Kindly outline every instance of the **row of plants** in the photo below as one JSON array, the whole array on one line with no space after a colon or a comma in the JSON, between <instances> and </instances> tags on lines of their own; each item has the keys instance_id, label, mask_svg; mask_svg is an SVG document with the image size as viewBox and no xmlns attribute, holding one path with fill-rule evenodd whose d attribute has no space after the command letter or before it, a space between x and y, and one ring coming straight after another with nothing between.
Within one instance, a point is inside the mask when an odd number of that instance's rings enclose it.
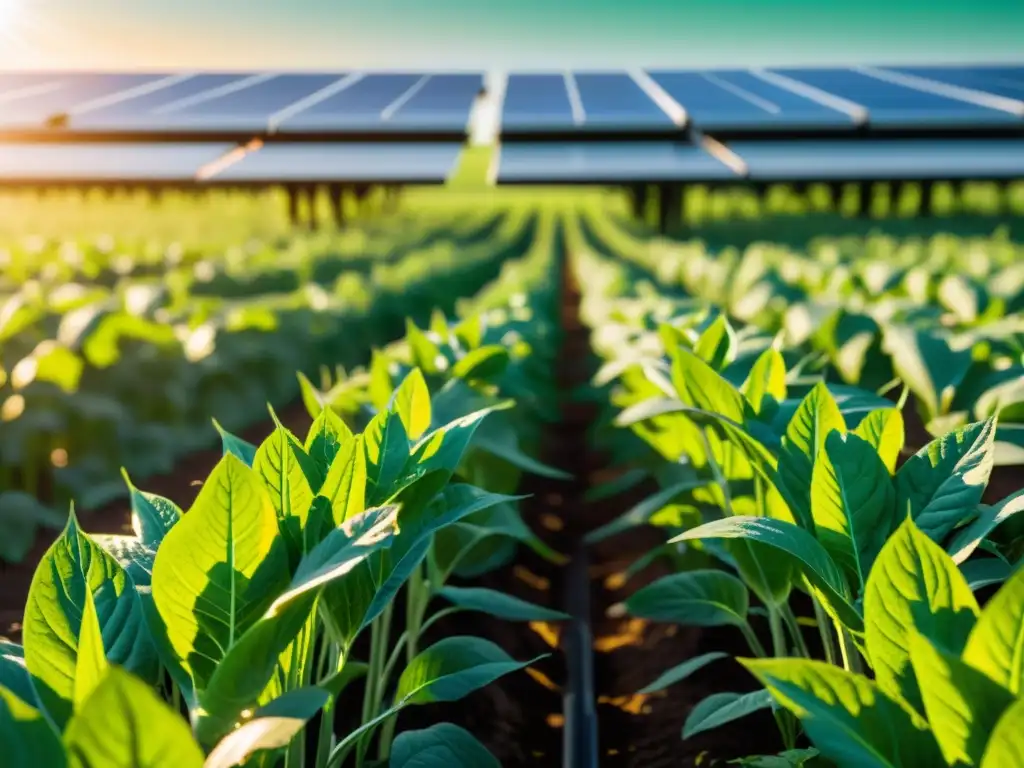
<instances>
[{"instance_id":1,"label":"row of plants","mask_svg":"<svg viewBox=\"0 0 1024 768\"><path fill-rule=\"evenodd\" d=\"M803 345L817 367L826 366L837 380L877 392L892 391L897 379L909 387L914 403L915 439L923 440L916 427L919 421L932 437L973 421L999 417L996 460L1001 466L1024 463L1024 251L1003 232L987 237L958 237L950 234L899 238L878 234L861 237L818 237L801 248L775 243L755 243L743 248L712 249L700 242L681 243L647 238L603 215L585 216L585 230L589 243L603 252L629 260L656 277L661 290L711 301L732 317L779 337L788 348Z\"/></svg>"},{"instance_id":2,"label":"row of plants","mask_svg":"<svg viewBox=\"0 0 1024 768\"><path fill-rule=\"evenodd\" d=\"M300 376L312 424L304 437L279 424L260 445L251 445L223 429L223 457L207 478L190 510L130 485L133 534L89 535L73 515L36 570L25 611L24 647L5 642L0 659L0 727L8 766L326 766L497 766L498 762L475 736L451 722L402 733L398 716L409 707L453 701L536 660L510 658L500 647L481 637L455 635L425 646L427 631L446 615L477 610L511 621L560 620L563 614L487 588L456 585L452 579L472 578L507 562L520 542L557 561L562 558L539 541L519 517L516 492L523 472L562 476L534 459L542 423L550 418L551 372L559 344L554 217L542 215L534 244L525 258L507 263L500 276L451 322L437 311L426 329L409 322L404 340L375 351L369 367L338 374L324 388Z\"/></svg>"},{"instance_id":3,"label":"row of plants","mask_svg":"<svg viewBox=\"0 0 1024 768\"><path fill-rule=\"evenodd\" d=\"M0 558L17 561L26 554L38 524L63 525L66 502L74 497L81 510L95 509L125 494L117 469L123 465L137 479L168 471L181 456L214 443L218 437L208 419L214 413L223 428L237 432L262 419L263 404L285 405L297 397L296 370L321 379L330 371L364 362L370 347L400 336L406 316L425 322L434 308L451 312L456 295L469 295L498 273L502 260L525 254L538 224L532 212L519 208L421 217L397 216L389 232L375 222L364 229L271 242L255 241L242 248L164 247L133 243L135 252L114 243L43 242L9 251L0 307L0 512Z\"/></svg>"},{"instance_id":4,"label":"row of plants","mask_svg":"<svg viewBox=\"0 0 1024 768\"><path fill-rule=\"evenodd\" d=\"M643 619L701 628L732 627L748 651L736 660L750 672L750 690L716 692L685 713L684 740L766 710L778 726L777 755L719 754L751 766L1014 766L1024 752L1020 652L1024 623L1024 573L1020 568L1022 491L1000 498L987 486L995 463L998 414L951 428L918 450L907 450L904 422L907 394L915 382L900 380L904 395L894 402L833 377L836 367L808 367L806 342L792 347L783 336L746 324L712 293L660 292L657 276L641 272L638 259L613 259L593 251L582 223L574 234L575 265L583 291L582 318L591 329L595 351L607 361L595 382L610 414L594 433L626 472L597 493L613 494L650 477L660 490L589 536L593 544L645 524L663 531L663 544L638 560L627 575L632 577L656 560L670 563L672 572L629 594L615 611ZM729 663L725 652L716 650L693 657L658 676L641 692L650 694L683 683L705 668ZM743 282L741 266L727 257L730 289Z\"/></svg>"}]
</instances>

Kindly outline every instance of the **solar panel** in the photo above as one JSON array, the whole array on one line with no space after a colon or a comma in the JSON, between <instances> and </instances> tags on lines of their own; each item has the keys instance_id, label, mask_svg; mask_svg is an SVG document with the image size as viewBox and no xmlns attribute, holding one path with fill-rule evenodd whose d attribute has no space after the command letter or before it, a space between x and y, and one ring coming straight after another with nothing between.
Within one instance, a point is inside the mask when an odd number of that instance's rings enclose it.
<instances>
[{"instance_id":1,"label":"solar panel","mask_svg":"<svg viewBox=\"0 0 1024 768\"><path fill-rule=\"evenodd\" d=\"M35 182L68 183L130 181L185 182L193 181L199 169L216 160L232 149L231 144L105 143L43 143L0 144L0 183L31 183Z\"/></svg>"},{"instance_id":2,"label":"solar panel","mask_svg":"<svg viewBox=\"0 0 1024 768\"><path fill-rule=\"evenodd\" d=\"M662 129L674 127L674 122L648 95L633 78L624 73L576 73L574 78L587 128L642 128Z\"/></svg>"},{"instance_id":3,"label":"solar panel","mask_svg":"<svg viewBox=\"0 0 1024 768\"><path fill-rule=\"evenodd\" d=\"M602 141L570 142L504 143L500 150L498 183L612 183L678 181L704 181L736 179L734 172L696 145L682 142L660 141L606 142Z\"/></svg>"},{"instance_id":4,"label":"solar panel","mask_svg":"<svg viewBox=\"0 0 1024 768\"><path fill-rule=\"evenodd\" d=\"M467 125L474 104L485 84L481 74L458 73L433 75L427 80L390 117L391 122L406 129L417 127L428 129L461 129Z\"/></svg>"},{"instance_id":5,"label":"solar panel","mask_svg":"<svg viewBox=\"0 0 1024 768\"><path fill-rule=\"evenodd\" d=\"M382 114L418 84L424 76L416 74L370 74L353 76L338 82L336 91L281 121L275 128L282 131L311 130L362 130L376 128L382 120Z\"/></svg>"},{"instance_id":6,"label":"solar panel","mask_svg":"<svg viewBox=\"0 0 1024 768\"><path fill-rule=\"evenodd\" d=\"M566 84L566 77L561 74L513 74L508 77L503 104L502 125L504 130L512 129L520 131L539 131L557 129L569 129L577 126L577 120Z\"/></svg>"},{"instance_id":7,"label":"solar panel","mask_svg":"<svg viewBox=\"0 0 1024 768\"><path fill-rule=\"evenodd\" d=\"M885 67L891 71L921 77L956 86L978 90L1012 99L1024 99L1024 69L1000 68L932 67Z\"/></svg>"},{"instance_id":8,"label":"solar panel","mask_svg":"<svg viewBox=\"0 0 1024 768\"><path fill-rule=\"evenodd\" d=\"M170 128L181 129L264 130L276 113L336 82L342 77L338 74L292 74L278 75L266 74L246 77L232 83L163 105L153 112Z\"/></svg>"},{"instance_id":9,"label":"solar panel","mask_svg":"<svg viewBox=\"0 0 1024 768\"><path fill-rule=\"evenodd\" d=\"M872 140L784 141L733 141L728 147L746 163L752 180L814 180L1012 178L1024 175L1024 140L1006 139L963 140L907 139Z\"/></svg>"},{"instance_id":10,"label":"solar panel","mask_svg":"<svg viewBox=\"0 0 1024 768\"><path fill-rule=\"evenodd\" d=\"M650 73L652 79L682 106L698 128L708 131L751 130L794 130L824 128L849 128L855 123L848 113L824 105L764 79L748 71L734 70L718 70L706 72L686 72L656 71Z\"/></svg>"},{"instance_id":11,"label":"solar panel","mask_svg":"<svg viewBox=\"0 0 1024 768\"><path fill-rule=\"evenodd\" d=\"M242 80L246 75L236 74L202 74L186 76L161 87L143 91L127 98L119 98L116 93L112 102L81 105L73 111L69 124L72 129L95 130L159 130L167 125L167 119L159 114L159 110L166 105L196 97L202 94ZM159 80L152 85L160 85Z\"/></svg>"},{"instance_id":12,"label":"solar panel","mask_svg":"<svg viewBox=\"0 0 1024 768\"><path fill-rule=\"evenodd\" d=\"M773 71L795 80L865 107L869 112L869 125L891 128L972 126L998 126L1016 123L1020 118L1009 113L967 101L874 77L859 71L844 69L788 69Z\"/></svg>"},{"instance_id":13,"label":"solar panel","mask_svg":"<svg viewBox=\"0 0 1024 768\"><path fill-rule=\"evenodd\" d=\"M239 162L229 165L211 178L216 182L262 183L285 182L301 183L306 182L443 183L458 161L462 147L460 142L386 143L339 144L313 142L298 143L272 143L244 156Z\"/></svg>"},{"instance_id":14,"label":"solar panel","mask_svg":"<svg viewBox=\"0 0 1024 768\"><path fill-rule=\"evenodd\" d=\"M160 79L161 75L141 74L85 74L76 73L40 77L35 83L38 87L28 95L7 101L0 99L0 129L42 129L48 120L62 114L66 114L76 106L150 83Z\"/></svg>"}]
</instances>

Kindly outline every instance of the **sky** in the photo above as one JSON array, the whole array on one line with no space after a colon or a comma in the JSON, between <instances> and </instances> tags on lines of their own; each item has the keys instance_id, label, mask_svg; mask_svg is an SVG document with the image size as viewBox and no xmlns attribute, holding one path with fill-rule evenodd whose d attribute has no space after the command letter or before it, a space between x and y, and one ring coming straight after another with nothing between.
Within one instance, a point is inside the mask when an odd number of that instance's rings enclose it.
<instances>
[{"instance_id":1,"label":"sky","mask_svg":"<svg viewBox=\"0 0 1024 768\"><path fill-rule=\"evenodd\" d=\"M1003 0L641 0L277 0L0 0L0 69L339 69L519 69L770 66L824 64L1024 61L1024 0Z\"/></svg>"}]
</instances>

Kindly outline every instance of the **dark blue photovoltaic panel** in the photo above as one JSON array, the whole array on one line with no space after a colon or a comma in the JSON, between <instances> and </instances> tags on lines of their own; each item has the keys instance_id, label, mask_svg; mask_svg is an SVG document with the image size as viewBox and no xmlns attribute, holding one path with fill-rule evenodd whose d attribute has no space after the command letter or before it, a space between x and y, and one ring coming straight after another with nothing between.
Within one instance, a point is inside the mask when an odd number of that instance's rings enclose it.
<instances>
[{"instance_id":1,"label":"dark blue photovoltaic panel","mask_svg":"<svg viewBox=\"0 0 1024 768\"><path fill-rule=\"evenodd\" d=\"M336 74L296 74L276 75L262 81L212 99L188 104L180 109L161 110L161 115L172 116L183 123L191 122L215 124L219 127L261 122L265 125L268 119L275 113L337 81L342 75Z\"/></svg>"},{"instance_id":2,"label":"dark blue photovoltaic panel","mask_svg":"<svg viewBox=\"0 0 1024 768\"><path fill-rule=\"evenodd\" d=\"M955 140L904 139L900 140L844 141L732 141L728 147L746 162L752 180L810 180L1004 178L1015 178L1024 175L1024 141L1015 139Z\"/></svg>"},{"instance_id":3,"label":"dark blue photovoltaic panel","mask_svg":"<svg viewBox=\"0 0 1024 768\"><path fill-rule=\"evenodd\" d=\"M505 143L500 150L498 183L626 183L636 181L706 181L736 179L736 175L727 167L693 144L667 141L613 142L596 141L579 142Z\"/></svg>"},{"instance_id":4,"label":"dark blue photovoltaic panel","mask_svg":"<svg viewBox=\"0 0 1024 768\"><path fill-rule=\"evenodd\" d=\"M513 74L508 78L504 101L502 119L503 128L527 131L573 128L576 124L564 77L560 74Z\"/></svg>"},{"instance_id":5,"label":"dark blue photovoltaic panel","mask_svg":"<svg viewBox=\"0 0 1024 768\"><path fill-rule=\"evenodd\" d=\"M347 85L341 90L314 104L282 122L280 126L281 131L298 130L363 129L379 127L383 111L417 85L424 76L416 74L369 74Z\"/></svg>"},{"instance_id":6,"label":"dark blue photovoltaic panel","mask_svg":"<svg viewBox=\"0 0 1024 768\"><path fill-rule=\"evenodd\" d=\"M204 74L194 75L161 88L96 109L73 115L70 124L72 128L141 129L157 130L167 122L154 112L164 106L243 79L246 75L235 73L231 74Z\"/></svg>"},{"instance_id":7,"label":"dark blue photovoltaic panel","mask_svg":"<svg viewBox=\"0 0 1024 768\"><path fill-rule=\"evenodd\" d=\"M690 73L685 77L674 78L671 73L651 73L653 79L660 83L687 111L693 123L703 130L772 129L784 130L852 127L854 123L850 115L817 102L767 81L748 71L742 70L719 70L702 73Z\"/></svg>"},{"instance_id":8,"label":"dark blue photovoltaic panel","mask_svg":"<svg viewBox=\"0 0 1024 768\"><path fill-rule=\"evenodd\" d=\"M391 117L391 122L406 128L420 126L425 128L458 129L467 126L473 105L484 86L483 76L479 74L460 73L432 75Z\"/></svg>"},{"instance_id":9,"label":"dark blue photovoltaic panel","mask_svg":"<svg viewBox=\"0 0 1024 768\"><path fill-rule=\"evenodd\" d=\"M443 183L458 162L462 148L461 142L399 143L304 143L269 143L212 177L213 182L271 183L276 182L380 182Z\"/></svg>"},{"instance_id":10,"label":"dark blue photovoltaic panel","mask_svg":"<svg viewBox=\"0 0 1024 768\"><path fill-rule=\"evenodd\" d=\"M0 144L0 183L35 182L72 182L141 181L190 182L203 166L216 160L232 149L233 145L200 143L182 144L156 143L88 143L70 144L47 142L34 144Z\"/></svg>"},{"instance_id":11,"label":"dark blue photovoltaic panel","mask_svg":"<svg viewBox=\"0 0 1024 768\"><path fill-rule=\"evenodd\" d=\"M48 119L67 112L78 105L160 79L161 75L143 74L61 74L45 82L46 86L33 95L6 102L0 101L0 128L8 129L21 128L42 128Z\"/></svg>"},{"instance_id":12,"label":"dark blue photovoltaic panel","mask_svg":"<svg viewBox=\"0 0 1024 768\"><path fill-rule=\"evenodd\" d=\"M585 116L585 128L671 128L674 124L671 119L643 90L632 77L624 73L579 73L574 76Z\"/></svg>"},{"instance_id":13,"label":"dark blue photovoltaic panel","mask_svg":"<svg viewBox=\"0 0 1024 768\"><path fill-rule=\"evenodd\" d=\"M958 67L885 67L890 71L903 73L939 82L980 91L1012 99L1024 100L1024 70L1018 70L1016 75L1009 69L977 69Z\"/></svg>"},{"instance_id":14,"label":"dark blue photovoltaic panel","mask_svg":"<svg viewBox=\"0 0 1024 768\"><path fill-rule=\"evenodd\" d=\"M1002 125L1015 122L1019 119L1009 113L881 80L856 71L841 69L788 69L774 71L865 107L869 110L869 124L885 127L939 126L960 125Z\"/></svg>"},{"instance_id":15,"label":"dark blue photovoltaic panel","mask_svg":"<svg viewBox=\"0 0 1024 768\"><path fill-rule=\"evenodd\" d=\"M763 129L836 128L852 126L853 122L850 116L763 80L747 71L727 71L695 72L653 71L650 76L686 110L693 123L699 128L710 131L715 130Z\"/></svg>"}]
</instances>

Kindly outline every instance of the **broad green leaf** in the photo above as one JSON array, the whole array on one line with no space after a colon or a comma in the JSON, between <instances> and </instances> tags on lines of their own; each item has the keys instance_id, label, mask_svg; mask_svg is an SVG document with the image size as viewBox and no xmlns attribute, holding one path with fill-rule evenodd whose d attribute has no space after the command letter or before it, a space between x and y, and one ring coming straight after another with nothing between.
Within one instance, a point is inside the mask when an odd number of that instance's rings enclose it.
<instances>
[{"instance_id":1,"label":"broad green leaf","mask_svg":"<svg viewBox=\"0 0 1024 768\"><path fill-rule=\"evenodd\" d=\"M1020 696L1024 690L1024 569L1018 569L987 603L968 639L963 652L963 661L984 673L1016 696Z\"/></svg>"},{"instance_id":2,"label":"broad green leaf","mask_svg":"<svg viewBox=\"0 0 1024 768\"><path fill-rule=\"evenodd\" d=\"M423 730L404 731L398 735L392 746L389 768L501 768L500 763L473 735L458 726L448 723L440 723Z\"/></svg>"},{"instance_id":3,"label":"broad green leaf","mask_svg":"<svg viewBox=\"0 0 1024 768\"><path fill-rule=\"evenodd\" d=\"M11 768L62 768L66 763L64 750L57 734L39 710L4 686L0 684L0 744L3 750L3 764Z\"/></svg>"},{"instance_id":4,"label":"broad green leaf","mask_svg":"<svg viewBox=\"0 0 1024 768\"><path fill-rule=\"evenodd\" d=\"M1024 764L1024 699L1018 699L1005 711L992 732L981 763L981 768L999 768Z\"/></svg>"},{"instance_id":5,"label":"broad green leaf","mask_svg":"<svg viewBox=\"0 0 1024 768\"><path fill-rule=\"evenodd\" d=\"M256 451L256 447L244 440L226 431L214 418L213 423L221 437L224 456L230 454L241 460L245 465L251 467L255 457Z\"/></svg>"},{"instance_id":6,"label":"broad green leaf","mask_svg":"<svg viewBox=\"0 0 1024 768\"><path fill-rule=\"evenodd\" d=\"M733 516L701 525L674 538L669 542L709 539L746 539L764 544L787 554L792 558L794 566L803 577L818 590L827 608L855 633L863 627L861 615L851 603L849 587L841 570L821 544L807 531L791 523L763 517Z\"/></svg>"},{"instance_id":7,"label":"broad green leaf","mask_svg":"<svg viewBox=\"0 0 1024 768\"><path fill-rule=\"evenodd\" d=\"M763 683L777 701L800 719L809 738L825 758L844 768L926 768L943 765L942 756L924 720L904 704L885 693L878 685L864 677L823 662L800 659L778 659L758 660L742 659L742 663Z\"/></svg>"},{"instance_id":8,"label":"broad green leaf","mask_svg":"<svg viewBox=\"0 0 1024 768\"><path fill-rule=\"evenodd\" d=\"M268 495L256 473L230 452L222 458L205 482L191 509L166 537L157 554L152 577L152 594L156 606L165 624L170 645L200 691L204 690L222 658L264 612L289 579L288 556L278 532L277 517Z\"/></svg>"},{"instance_id":9,"label":"broad green leaf","mask_svg":"<svg viewBox=\"0 0 1024 768\"><path fill-rule=\"evenodd\" d=\"M320 491L320 495L327 499L331 508L335 525L340 525L352 517L361 513L366 508L367 498L367 482L368 474L366 453L362 435L356 435L353 439L345 442L332 461Z\"/></svg>"},{"instance_id":10,"label":"broad green leaf","mask_svg":"<svg viewBox=\"0 0 1024 768\"><path fill-rule=\"evenodd\" d=\"M122 468L122 475L129 490L132 514L132 526L135 533L146 547L154 551L172 527L180 520L182 513L179 507L169 500L157 495L141 491L134 486L126 471Z\"/></svg>"},{"instance_id":11,"label":"broad green leaf","mask_svg":"<svg viewBox=\"0 0 1024 768\"><path fill-rule=\"evenodd\" d=\"M1024 510L1024 490L1020 490L992 506L982 506L979 511L978 517L971 523L958 531L952 542L947 549L955 563L962 564L974 552L984 539L1004 521Z\"/></svg>"},{"instance_id":12,"label":"broad green leaf","mask_svg":"<svg viewBox=\"0 0 1024 768\"><path fill-rule=\"evenodd\" d=\"M862 589L873 562L897 523L894 488L889 473L873 447L857 435L834 431L827 436L812 469L811 506L817 537L837 562L843 565L854 577L858 590Z\"/></svg>"},{"instance_id":13,"label":"broad green leaf","mask_svg":"<svg viewBox=\"0 0 1024 768\"><path fill-rule=\"evenodd\" d=\"M892 696L900 696L919 711L923 711L920 693L910 660L909 636L916 631L941 648L957 655L962 651L979 612L976 600L962 575L945 552L907 519L886 542L868 579L864 595L865 637L867 652L880 687Z\"/></svg>"},{"instance_id":14,"label":"broad green leaf","mask_svg":"<svg viewBox=\"0 0 1024 768\"><path fill-rule=\"evenodd\" d=\"M929 723L945 759L951 765L980 766L987 741L1001 715L1013 702L1014 696L982 673L967 665L956 655L948 653L933 645L920 634L912 633L909 638L910 656Z\"/></svg>"},{"instance_id":15,"label":"broad green leaf","mask_svg":"<svg viewBox=\"0 0 1024 768\"><path fill-rule=\"evenodd\" d=\"M407 319L405 339L412 355L412 363L428 375L435 375L443 371L448 363L435 343L409 319Z\"/></svg>"},{"instance_id":16,"label":"broad green leaf","mask_svg":"<svg viewBox=\"0 0 1024 768\"><path fill-rule=\"evenodd\" d=\"M995 557L979 557L970 559L960 565L960 569L971 589L976 592L984 587L1004 582L1014 573L1015 568L1001 558Z\"/></svg>"},{"instance_id":17,"label":"broad green leaf","mask_svg":"<svg viewBox=\"0 0 1024 768\"><path fill-rule=\"evenodd\" d=\"M736 577L723 571L711 570L693 570L666 576L637 591L624 603L630 615L661 622L669 622L691 626L717 626L726 625L741 626L746 623L749 606L749 595L745 584Z\"/></svg>"},{"instance_id":18,"label":"broad green leaf","mask_svg":"<svg viewBox=\"0 0 1024 768\"><path fill-rule=\"evenodd\" d=\"M156 551L146 547L138 537L127 535L105 534L91 535L91 538L98 544L124 568L136 589L150 587L153 565L155 559Z\"/></svg>"},{"instance_id":19,"label":"broad green leaf","mask_svg":"<svg viewBox=\"0 0 1024 768\"><path fill-rule=\"evenodd\" d=\"M306 452L319 468L322 475L326 475L341 447L352 439L353 433L341 417L332 408L323 408L315 419L306 438L304 446Z\"/></svg>"},{"instance_id":20,"label":"broad green leaf","mask_svg":"<svg viewBox=\"0 0 1024 768\"><path fill-rule=\"evenodd\" d=\"M510 360L509 350L495 344L473 349L456 362L452 369L452 376L470 381L475 380L492 381L500 376L506 369Z\"/></svg>"},{"instance_id":21,"label":"broad green leaf","mask_svg":"<svg viewBox=\"0 0 1024 768\"><path fill-rule=\"evenodd\" d=\"M92 594L88 589L84 591L84 610L82 614L73 687L73 706L76 711L80 709L107 673L109 666L106 658L102 635Z\"/></svg>"},{"instance_id":22,"label":"broad green leaf","mask_svg":"<svg viewBox=\"0 0 1024 768\"><path fill-rule=\"evenodd\" d=\"M759 356L741 389L756 414L760 414L765 410L769 403L773 401L777 404L785 399L787 390L786 383L786 370L785 363L780 353L773 348L769 348Z\"/></svg>"},{"instance_id":23,"label":"broad green leaf","mask_svg":"<svg viewBox=\"0 0 1024 768\"><path fill-rule=\"evenodd\" d=\"M297 375L300 387L300 391L303 404L311 418L315 418L317 414L321 413L328 405L323 395L311 381L300 371Z\"/></svg>"},{"instance_id":24,"label":"broad green leaf","mask_svg":"<svg viewBox=\"0 0 1024 768\"><path fill-rule=\"evenodd\" d=\"M417 509L413 507L403 507L399 517L401 533L391 550L381 556L382 563L370 563L379 566L376 591L364 617L361 629L380 614L426 555L433 536L439 531L472 515L498 505L513 501L519 498L489 493L474 486L459 483L446 486L430 505Z\"/></svg>"},{"instance_id":25,"label":"broad green leaf","mask_svg":"<svg viewBox=\"0 0 1024 768\"><path fill-rule=\"evenodd\" d=\"M519 662L514 660L495 644L481 638L465 636L454 636L443 639L421 652L404 670L399 680L395 698L397 702L412 704L424 704L457 700L507 674L523 668L539 660L542 656L527 662Z\"/></svg>"},{"instance_id":26,"label":"broad green leaf","mask_svg":"<svg viewBox=\"0 0 1024 768\"><path fill-rule=\"evenodd\" d=\"M735 360L738 349L738 343L735 332L725 316L720 313L707 329L703 331L694 347L695 354L708 364L713 370L720 371Z\"/></svg>"},{"instance_id":27,"label":"broad green leaf","mask_svg":"<svg viewBox=\"0 0 1024 768\"><path fill-rule=\"evenodd\" d=\"M256 710L253 715L217 744L204 763L204 768L230 768L243 763L258 751L285 748L292 739L300 734L308 721L315 716L329 700L330 694L319 688L304 687L290 691Z\"/></svg>"},{"instance_id":28,"label":"broad green leaf","mask_svg":"<svg viewBox=\"0 0 1024 768\"><path fill-rule=\"evenodd\" d=\"M853 433L868 442L876 451L890 474L894 473L899 456L904 444L904 425L902 415L897 408L884 408L871 411L860 423Z\"/></svg>"},{"instance_id":29,"label":"broad green leaf","mask_svg":"<svg viewBox=\"0 0 1024 768\"><path fill-rule=\"evenodd\" d=\"M291 433L278 423L274 431L257 449L252 467L266 487L293 564L297 562L304 551L306 526L315 492L323 485L320 470Z\"/></svg>"},{"instance_id":30,"label":"broad green leaf","mask_svg":"<svg viewBox=\"0 0 1024 768\"><path fill-rule=\"evenodd\" d=\"M409 440L401 418L395 411L382 411L371 420L363 434L367 463L367 476L366 491L367 503L373 505L381 503L389 499L396 490L395 486L410 456Z\"/></svg>"},{"instance_id":31,"label":"broad green leaf","mask_svg":"<svg viewBox=\"0 0 1024 768\"><path fill-rule=\"evenodd\" d=\"M409 439L416 440L424 434L431 424L431 411L430 394L421 370L415 367L406 377L395 391L392 400L392 407L401 419Z\"/></svg>"},{"instance_id":32,"label":"broad green leaf","mask_svg":"<svg viewBox=\"0 0 1024 768\"><path fill-rule=\"evenodd\" d=\"M896 372L926 408L929 419L948 412L956 390L966 375L972 360L970 349L953 349L949 341L937 330L918 330L907 327L888 326L884 334L884 348L889 354Z\"/></svg>"},{"instance_id":33,"label":"broad green leaf","mask_svg":"<svg viewBox=\"0 0 1024 768\"><path fill-rule=\"evenodd\" d=\"M159 698L149 686L117 667L111 667L104 679L69 723L64 736L69 766L75 768L201 768L204 761L202 752L192 736L186 721Z\"/></svg>"},{"instance_id":34,"label":"broad green leaf","mask_svg":"<svg viewBox=\"0 0 1024 768\"><path fill-rule=\"evenodd\" d=\"M811 504L812 477L814 465L824 446L826 437L833 431L846 432L845 422L837 404L825 384L819 381L803 399L788 424L782 443L775 480L775 484L800 526L814 532L814 526Z\"/></svg>"},{"instance_id":35,"label":"broad green leaf","mask_svg":"<svg viewBox=\"0 0 1024 768\"><path fill-rule=\"evenodd\" d=\"M447 586L439 590L437 595L464 609L483 612L501 619L512 621L554 621L567 620L571 617L566 613L534 604L511 595L487 588L467 588Z\"/></svg>"},{"instance_id":36,"label":"broad green leaf","mask_svg":"<svg viewBox=\"0 0 1024 768\"><path fill-rule=\"evenodd\" d=\"M108 660L155 682L159 667L155 650L150 640L142 605L124 569L100 546L80 530L73 512L61 537L48 549L34 575L29 591L24 622L25 663L34 680L41 707L60 727L71 717L82 617L86 610L86 592L91 593Z\"/></svg>"},{"instance_id":37,"label":"broad green leaf","mask_svg":"<svg viewBox=\"0 0 1024 768\"><path fill-rule=\"evenodd\" d=\"M427 555L433 534L473 514L509 501L515 498L485 492L474 486L455 484L448 486L428 507L417 510L404 507L399 514L400 532L389 551L373 556L365 563L359 565L342 582L328 586L323 595L321 611L336 642L347 650L361 630L386 608L415 569Z\"/></svg>"},{"instance_id":38,"label":"broad green leaf","mask_svg":"<svg viewBox=\"0 0 1024 768\"><path fill-rule=\"evenodd\" d=\"M19 645L0 639L0 687L4 688L25 702L34 706L37 704L35 691L26 667L24 656L24 648Z\"/></svg>"},{"instance_id":39,"label":"broad green leaf","mask_svg":"<svg viewBox=\"0 0 1024 768\"><path fill-rule=\"evenodd\" d=\"M896 473L897 510L902 514L908 509L919 528L935 541L941 541L959 524L972 515L983 494L993 467L993 441L995 433L995 421L989 420L968 425L931 442L912 457Z\"/></svg>"},{"instance_id":40,"label":"broad green leaf","mask_svg":"<svg viewBox=\"0 0 1024 768\"><path fill-rule=\"evenodd\" d=\"M744 422L744 402L742 394L703 360L692 352L679 345L669 351L672 361L672 382L682 403L701 410L719 414L739 424Z\"/></svg>"},{"instance_id":41,"label":"broad green leaf","mask_svg":"<svg viewBox=\"0 0 1024 768\"><path fill-rule=\"evenodd\" d=\"M700 733L713 729L768 708L772 705L772 695L764 689L744 694L725 692L712 694L701 701L692 709L684 724L682 738L687 739Z\"/></svg>"},{"instance_id":42,"label":"broad green leaf","mask_svg":"<svg viewBox=\"0 0 1024 768\"><path fill-rule=\"evenodd\" d=\"M369 391L371 403L378 411L386 410L393 391L391 373L391 363L387 355L379 349L374 349L371 354Z\"/></svg>"},{"instance_id":43,"label":"broad green leaf","mask_svg":"<svg viewBox=\"0 0 1024 768\"><path fill-rule=\"evenodd\" d=\"M647 686L640 690L638 694L648 694L660 691L687 678L712 662L722 658L728 658L729 654L722 652L710 652L694 657L668 670Z\"/></svg>"},{"instance_id":44,"label":"broad green leaf","mask_svg":"<svg viewBox=\"0 0 1024 768\"><path fill-rule=\"evenodd\" d=\"M371 555L391 544L398 512L397 507L383 507L370 510L333 531L301 561L288 587L276 597L263 615L227 650L200 696L204 718L197 724L196 731L204 745L227 731L240 713L254 704L271 679L280 656L303 629L323 588L344 578Z\"/></svg>"}]
</instances>

